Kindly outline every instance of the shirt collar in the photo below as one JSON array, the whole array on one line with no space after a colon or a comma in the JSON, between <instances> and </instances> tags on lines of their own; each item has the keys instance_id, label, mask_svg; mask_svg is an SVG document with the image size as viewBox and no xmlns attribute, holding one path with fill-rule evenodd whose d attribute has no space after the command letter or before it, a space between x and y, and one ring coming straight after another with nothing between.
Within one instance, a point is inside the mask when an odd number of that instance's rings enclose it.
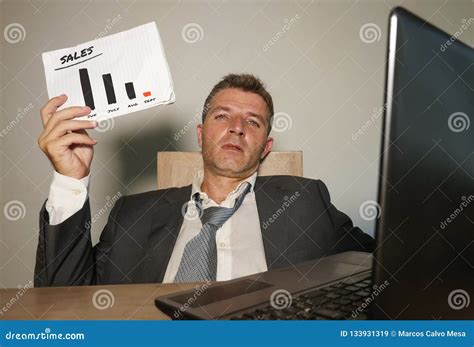
<instances>
[{"instance_id":1,"label":"shirt collar","mask_svg":"<svg viewBox=\"0 0 474 347\"><path fill-rule=\"evenodd\" d=\"M199 193L200 197L204 200L210 199L209 198L206 193L201 191L201 186L203 181L204 175L203 170L198 170L195 174L193 178L191 196L190 198L192 201L196 193ZM226 201L230 199L234 200L241 193L244 188L244 182L249 182L251 186L249 192L250 193L254 193L254 186L256 181L257 175L257 171L253 174L241 182L239 184L233 191L229 193L225 200Z\"/></svg>"}]
</instances>

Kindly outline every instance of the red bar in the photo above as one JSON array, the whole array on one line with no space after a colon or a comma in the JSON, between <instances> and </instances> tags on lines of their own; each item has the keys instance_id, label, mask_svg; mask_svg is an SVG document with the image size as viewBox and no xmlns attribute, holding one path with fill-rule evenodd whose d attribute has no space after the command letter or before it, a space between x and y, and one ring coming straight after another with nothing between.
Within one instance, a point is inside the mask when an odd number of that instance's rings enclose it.
<instances>
[{"instance_id":1,"label":"red bar","mask_svg":"<svg viewBox=\"0 0 474 347\"><path fill-rule=\"evenodd\" d=\"M149 91L145 92L143 94L144 97L148 97L151 96L151 92Z\"/></svg>"}]
</instances>

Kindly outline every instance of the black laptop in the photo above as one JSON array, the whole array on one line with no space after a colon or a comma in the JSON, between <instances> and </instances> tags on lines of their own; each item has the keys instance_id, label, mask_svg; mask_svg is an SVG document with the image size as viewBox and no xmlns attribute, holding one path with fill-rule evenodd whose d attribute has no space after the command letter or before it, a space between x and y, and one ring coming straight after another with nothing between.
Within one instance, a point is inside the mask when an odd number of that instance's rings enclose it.
<instances>
[{"instance_id":1,"label":"black laptop","mask_svg":"<svg viewBox=\"0 0 474 347\"><path fill-rule=\"evenodd\" d=\"M380 207L376 228L376 249L374 254L347 252L288 267L223 282L197 284L195 289L158 297L155 301L157 307L174 319L470 319L474 319L474 244L474 127L469 123L474 122L474 52L472 48L402 8L396 8L390 13L386 76L386 84L378 200Z\"/></svg>"}]
</instances>

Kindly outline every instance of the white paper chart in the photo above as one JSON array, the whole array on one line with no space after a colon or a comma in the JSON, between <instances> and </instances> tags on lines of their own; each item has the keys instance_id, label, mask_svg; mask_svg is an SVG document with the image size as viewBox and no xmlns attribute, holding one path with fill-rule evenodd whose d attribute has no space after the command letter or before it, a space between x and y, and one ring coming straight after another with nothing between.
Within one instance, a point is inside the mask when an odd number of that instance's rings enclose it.
<instances>
[{"instance_id":1,"label":"white paper chart","mask_svg":"<svg viewBox=\"0 0 474 347\"><path fill-rule=\"evenodd\" d=\"M141 110L158 105L173 103L175 99L172 79L159 34L155 23L151 22L133 29L91 41L68 48L47 52L42 55L45 71L48 93L50 98L65 93L69 98L62 108L73 106L89 106L93 112L80 119L95 119L99 121Z\"/></svg>"}]
</instances>

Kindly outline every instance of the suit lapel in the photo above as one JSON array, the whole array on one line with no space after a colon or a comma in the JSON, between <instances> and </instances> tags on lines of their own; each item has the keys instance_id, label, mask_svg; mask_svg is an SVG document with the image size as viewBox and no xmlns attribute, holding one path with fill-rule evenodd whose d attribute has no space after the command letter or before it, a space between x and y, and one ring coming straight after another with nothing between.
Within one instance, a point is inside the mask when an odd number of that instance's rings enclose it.
<instances>
[{"instance_id":1,"label":"suit lapel","mask_svg":"<svg viewBox=\"0 0 474 347\"><path fill-rule=\"evenodd\" d=\"M144 267L144 282L162 282L173 250L179 233L183 223L184 217L182 210L183 206L189 199L191 192L191 185L190 185L173 192L171 192L164 196L165 204L157 204L157 206L151 213L151 229L146 252L147 258Z\"/></svg>"},{"instance_id":2,"label":"suit lapel","mask_svg":"<svg viewBox=\"0 0 474 347\"><path fill-rule=\"evenodd\" d=\"M285 256L288 245L288 219L287 212L280 213L284 202L284 197L287 191L279 186L274 184L270 180L271 176L259 176L256 181L254 189L260 223L266 260L268 269L276 268L284 266L288 264Z\"/></svg>"}]
</instances>

